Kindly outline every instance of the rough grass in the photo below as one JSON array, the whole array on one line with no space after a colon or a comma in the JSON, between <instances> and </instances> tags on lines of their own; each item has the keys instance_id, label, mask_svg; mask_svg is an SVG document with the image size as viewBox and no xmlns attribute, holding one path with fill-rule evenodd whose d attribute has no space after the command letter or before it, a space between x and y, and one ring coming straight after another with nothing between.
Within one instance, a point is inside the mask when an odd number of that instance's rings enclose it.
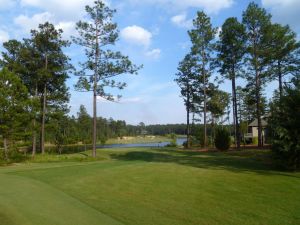
<instances>
[{"instance_id":1,"label":"rough grass","mask_svg":"<svg viewBox=\"0 0 300 225\"><path fill-rule=\"evenodd\" d=\"M252 224L275 225L293 225L300 224L300 173L286 173L273 170L269 162L269 151L253 151L222 153L204 153L166 149L154 149L136 148L134 149L110 149L97 151L100 158L95 162L85 155L79 154L58 157L49 155L45 157L38 156L34 161L7 167L0 168L0 224L10 225L15 224L106 224L169 225L174 224L209 225L248 225Z\"/></svg>"}]
</instances>

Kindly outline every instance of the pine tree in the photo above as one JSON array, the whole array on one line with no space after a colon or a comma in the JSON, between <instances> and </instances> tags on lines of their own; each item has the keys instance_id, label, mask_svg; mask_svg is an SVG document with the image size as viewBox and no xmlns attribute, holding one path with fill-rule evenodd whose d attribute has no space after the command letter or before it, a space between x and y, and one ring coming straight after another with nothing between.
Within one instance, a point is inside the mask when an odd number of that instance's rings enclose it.
<instances>
[{"instance_id":1,"label":"pine tree","mask_svg":"<svg viewBox=\"0 0 300 225\"><path fill-rule=\"evenodd\" d=\"M136 74L140 67L134 66L127 56L123 56L120 52L115 52L108 49L108 48L116 43L118 36L117 24L113 23L112 20L115 10L112 10L105 5L102 1L96 0L93 6L86 6L86 10L88 18L88 21L78 21L76 28L80 37L74 37L73 39L74 43L84 47L87 60L81 64L81 70L77 73L80 77L76 87L77 90L82 91L93 91L93 157L96 157L96 142L97 136L96 132L97 128L97 96L99 96L110 101L114 101L116 99L104 89L107 87L122 89L127 85L122 82L116 82L113 78L124 73L131 74Z\"/></svg>"},{"instance_id":2,"label":"pine tree","mask_svg":"<svg viewBox=\"0 0 300 225\"><path fill-rule=\"evenodd\" d=\"M69 72L72 67L69 62L69 58L64 54L63 49L69 46L69 42L62 39L62 35L63 31L55 29L54 25L47 22L44 24L39 25L38 30L31 30L31 45L40 60L36 62L39 67L40 68L36 71L39 76L37 86L37 92L40 97L41 109L41 120L40 149L43 154L45 150L44 144L45 142L45 127L46 117L57 110L60 111L67 111L66 103L68 102L69 98L68 89L65 84Z\"/></svg>"},{"instance_id":3,"label":"pine tree","mask_svg":"<svg viewBox=\"0 0 300 225\"><path fill-rule=\"evenodd\" d=\"M175 80L180 88L181 90L181 95L183 98L185 103L187 115L187 144L186 148L190 148L190 142L191 144L190 136L191 132L190 125L190 114L194 104L193 99L195 88L194 89L195 83L195 78L197 75L197 63L195 59L192 54L189 54L185 56L185 57L179 64L178 69L178 73L176 74L177 78Z\"/></svg>"},{"instance_id":4,"label":"pine tree","mask_svg":"<svg viewBox=\"0 0 300 225\"><path fill-rule=\"evenodd\" d=\"M262 94L263 88L268 79L268 67L270 64L270 60L269 56L270 52L268 34L271 24L271 15L268 14L265 9L261 8L256 4L252 2L243 14L243 23L246 29L247 41L247 54L246 61L248 65L249 70L248 71L247 77L249 84L254 85L256 108L256 117L258 121L258 147L261 147L263 145L262 140L262 127L261 118L262 114L261 110L262 100Z\"/></svg>"},{"instance_id":5,"label":"pine tree","mask_svg":"<svg viewBox=\"0 0 300 225\"><path fill-rule=\"evenodd\" d=\"M20 137L24 134L24 130L22 129L27 122L30 117L28 112L29 102L28 93L26 88L19 77L15 74L11 72L6 68L5 68L0 71L0 132L2 136L4 145L4 151L6 160L8 160L9 151L13 146L15 140Z\"/></svg>"},{"instance_id":6,"label":"pine tree","mask_svg":"<svg viewBox=\"0 0 300 225\"><path fill-rule=\"evenodd\" d=\"M238 150L240 147L240 130L238 118L237 100L236 87L236 78L242 76L243 59L246 49L245 50L246 38L245 29L243 25L238 22L237 18L228 18L222 26L222 30L220 36L220 40L217 47L218 51L218 60L220 69L219 72L227 79L231 80L232 84L232 92L233 112L233 116L235 127L235 138Z\"/></svg>"},{"instance_id":7,"label":"pine tree","mask_svg":"<svg viewBox=\"0 0 300 225\"><path fill-rule=\"evenodd\" d=\"M208 102L207 94L207 90L209 79L211 75L212 69L212 55L214 48L213 42L215 38L217 31L215 28L213 28L209 17L202 11L197 13L197 18L193 20L193 30L189 31L189 35L191 39L192 45L192 54L196 57L199 64L199 85L203 92L203 103L204 125L204 146L207 147L207 100Z\"/></svg>"},{"instance_id":8,"label":"pine tree","mask_svg":"<svg viewBox=\"0 0 300 225\"><path fill-rule=\"evenodd\" d=\"M285 76L290 75L295 75L299 72L300 68L299 69L300 63L300 42L297 42L296 33L291 30L289 26L283 26L279 24L273 24L270 29L268 35L269 35L268 40L270 40L270 50L271 54L269 55L272 62L270 66L270 71L272 79L277 79L279 84L279 93L280 99L283 95L283 80Z\"/></svg>"}]
</instances>

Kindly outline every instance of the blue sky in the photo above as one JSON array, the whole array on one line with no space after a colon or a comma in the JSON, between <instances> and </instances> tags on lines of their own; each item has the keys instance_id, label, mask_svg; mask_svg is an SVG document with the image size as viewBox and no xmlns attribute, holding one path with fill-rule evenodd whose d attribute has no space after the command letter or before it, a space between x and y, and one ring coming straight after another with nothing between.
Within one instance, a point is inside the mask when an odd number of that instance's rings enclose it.
<instances>
[{"instance_id":1,"label":"blue sky","mask_svg":"<svg viewBox=\"0 0 300 225\"><path fill-rule=\"evenodd\" d=\"M116 45L117 49L130 56L131 60L138 65L143 64L144 68L139 71L139 75L124 75L117 80L127 81L128 87L122 91L112 91L116 95L121 94L123 97L119 103L110 103L98 98L98 115L104 117L124 120L131 124L137 124L142 121L147 124L170 123L185 123L185 110L179 89L174 81L178 63L189 50L189 38L186 31L191 28L191 20L195 17L197 10L204 10L212 19L213 27L220 27L226 18L233 16L240 18L250 1L243 0L114 0L106 0L107 5L118 10L115 17L120 33L120 39ZM93 2L92 0L0 0L0 44L9 39L21 39L29 35L29 31L45 21L49 21L65 31L64 37L68 38L72 35L76 35L75 24L78 20L84 17L84 6ZM290 25L299 37L300 31L300 0L256 0L256 2L272 13L274 22ZM90 113L92 108L92 93L76 93L73 86L76 82L77 77L71 77L67 83L71 91L70 113L75 115L80 105L84 104ZM79 46L73 46L65 51L71 58L75 65L82 59L83 51ZM266 95L270 97L277 84L272 82L266 89ZM229 81L220 86L225 91L231 92ZM239 81L240 85L244 85L244 81Z\"/></svg>"}]
</instances>

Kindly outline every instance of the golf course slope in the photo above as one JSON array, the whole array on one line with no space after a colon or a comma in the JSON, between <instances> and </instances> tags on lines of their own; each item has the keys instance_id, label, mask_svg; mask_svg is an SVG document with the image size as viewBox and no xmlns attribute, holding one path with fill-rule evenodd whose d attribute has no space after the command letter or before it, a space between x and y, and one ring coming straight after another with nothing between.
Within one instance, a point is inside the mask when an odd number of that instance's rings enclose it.
<instances>
[{"instance_id":1,"label":"golf course slope","mask_svg":"<svg viewBox=\"0 0 300 225\"><path fill-rule=\"evenodd\" d=\"M153 225L250 225L254 224L273 225L295 225L300 224L300 173L279 172L273 169L268 163L269 151L251 151L223 153L204 153L166 149L150 149L137 148L133 149L104 149L97 152L105 160L93 161L64 161L68 156L52 159L48 157L47 162L28 162L4 167L0 167L0 225L58 225L62 224L71 225L98 225L122 224ZM84 157L78 153L71 157Z\"/></svg>"}]
</instances>

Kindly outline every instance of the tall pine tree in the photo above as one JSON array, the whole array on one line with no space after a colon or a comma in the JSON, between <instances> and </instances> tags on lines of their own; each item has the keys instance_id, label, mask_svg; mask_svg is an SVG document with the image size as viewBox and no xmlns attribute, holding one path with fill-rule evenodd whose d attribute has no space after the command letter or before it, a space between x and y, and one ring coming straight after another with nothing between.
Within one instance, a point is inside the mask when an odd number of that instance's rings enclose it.
<instances>
[{"instance_id":1,"label":"tall pine tree","mask_svg":"<svg viewBox=\"0 0 300 225\"><path fill-rule=\"evenodd\" d=\"M228 18L222 26L222 30L220 36L220 40L217 45L218 53L218 60L220 69L220 73L227 79L231 80L232 86L233 117L235 126L235 138L238 150L240 147L240 130L238 118L237 100L236 87L236 78L241 76L241 73L243 65L243 59L245 52L246 37L245 30L244 26L238 22L237 18Z\"/></svg>"},{"instance_id":2,"label":"tall pine tree","mask_svg":"<svg viewBox=\"0 0 300 225\"><path fill-rule=\"evenodd\" d=\"M213 28L209 17L202 11L197 13L197 18L193 20L193 29L189 31L189 35L192 43L192 53L197 59L199 66L199 85L203 92L203 104L204 126L204 146L207 147L207 102L208 100L207 91L209 79L211 75L212 69L212 56L214 48L213 42L215 38L217 31L215 28Z\"/></svg>"},{"instance_id":3,"label":"tall pine tree","mask_svg":"<svg viewBox=\"0 0 300 225\"><path fill-rule=\"evenodd\" d=\"M73 39L74 43L85 47L86 61L81 64L81 70L77 73L80 77L76 87L77 90L82 91L92 91L93 93L93 157L96 157L97 125L97 96L98 96L111 101L115 100L113 96L104 89L107 87L123 89L127 84L121 82L117 82L112 78L125 73L136 74L139 68L132 63L127 56L123 56L120 52L115 52L109 49L108 48L116 43L118 36L117 24L113 23L112 20L115 11L106 6L101 0L96 0L93 6L86 6L87 21L78 21L76 28L80 37L74 37Z\"/></svg>"}]
</instances>

